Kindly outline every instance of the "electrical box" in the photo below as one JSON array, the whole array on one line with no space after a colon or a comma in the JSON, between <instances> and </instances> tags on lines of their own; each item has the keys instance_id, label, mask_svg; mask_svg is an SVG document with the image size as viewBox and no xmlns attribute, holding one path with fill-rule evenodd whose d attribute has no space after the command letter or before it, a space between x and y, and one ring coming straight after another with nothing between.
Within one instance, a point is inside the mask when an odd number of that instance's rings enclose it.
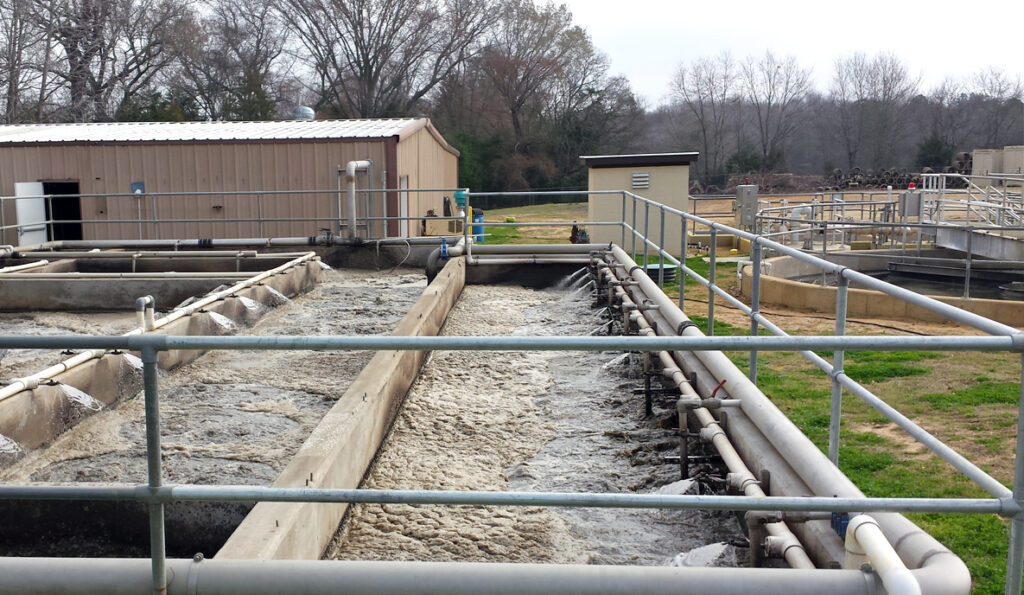
<instances>
[{"instance_id":1,"label":"electrical box","mask_svg":"<svg viewBox=\"0 0 1024 595\"><path fill-rule=\"evenodd\" d=\"M756 216L758 209L758 187L755 185L738 185L736 188L736 197L734 206L735 218L735 224L737 227L750 229L754 228Z\"/></svg>"},{"instance_id":2,"label":"electrical box","mask_svg":"<svg viewBox=\"0 0 1024 595\"><path fill-rule=\"evenodd\" d=\"M439 236L462 235L463 231L463 220L440 220L436 218L428 218L425 219L425 226L424 235L429 236Z\"/></svg>"},{"instance_id":3,"label":"electrical box","mask_svg":"<svg viewBox=\"0 0 1024 595\"><path fill-rule=\"evenodd\" d=\"M912 218L910 217L920 218L922 213L922 194L919 192L904 192L899 195L898 199L898 203L900 215L904 218Z\"/></svg>"}]
</instances>

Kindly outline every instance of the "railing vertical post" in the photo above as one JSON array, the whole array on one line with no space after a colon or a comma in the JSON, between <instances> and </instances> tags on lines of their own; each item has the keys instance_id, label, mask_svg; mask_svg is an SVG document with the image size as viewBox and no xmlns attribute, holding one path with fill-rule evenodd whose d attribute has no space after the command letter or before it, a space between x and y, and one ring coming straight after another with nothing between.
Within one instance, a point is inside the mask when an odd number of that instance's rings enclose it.
<instances>
[{"instance_id":1,"label":"railing vertical post","mask_svg":"<svg viewBox=\"0 0 1024 595\"><path fill-rule=\"evenodd\" d=\"M710 232L709 265L708 282L709 280L708 297L708 307L707 336L714 336L714 314L715 294L712 287L715 285L716 269L717 228L711 227Z\"/></svg>"},{"instance_id":2,"label":"railing vertical post","mask_svg":"<svg viewBox=\"0 0 1024 595\"><path fill-rule=\"evenodd\" d=\"M1011 520L1005 588L1005 593L1015 595L1021 593L1022 587L1022 573L1024 573L1024 512L1017 512ZM1019 509L1024 506L1024 455L1024 433L1021 420L1024 420L1024 355L1021 359L1022 374L1021 379L1021 388L1018 403L1018 420L1014 466L1013 497Z\"/></svg>"},{"instance_id":3,"label":"railing vertical post","mask_svg":"<svg viewBox=\"0 0 1024 595\"><path fill-rule=\"evenodd\" d=\"M659 271L658 280L659 288L664 289L664 267L665 263L662 254L665 250L665 213L664 206L660 204L660 230L659 253Z\"/></svg>"},{"instance_id":4,"label":"railing vertical post","mask_svg":"<svg viewBox=\"0 0 1024 595\"><path fill-rule=\"evenodd\" d=\"M152 218L153 230L154 235L153 239L160 239L159 228L157 206L156 196L151 194L150 197Z\"/></svg>"},{"instance_id":5,"label":"railing vertical post","mask_svg":"<svg viewBox=\"0 0 1024 595\"><path fill-rule=\"evenodd\" d=\"M831 401L828 452L829 460L838 467L839 447L839 436L841 421L841 412L842 386L838 379L838 375L843 372L845 356L844 350L835 350L833 357L833 370L831 376ZM837 281L835 336L845 336L847 314L849 281L840 272Z\"/></svg>"},{"instance_id":6,"label":"railing vertical post","mask_svg":"<svg viewBox=\"0 0 1024 595\"><path fill-rule=\"evenodd\" d=\"M45 217L48 230L48 240L55 240L53 211L52 206L52 195L45 195L46 211Z\"/></svg>"},{"instance_id":7,"label":"railing vertical post","mask_svg":"<svg viewBox=\"0 0 1024 595\"><path fill-rule=\"evenodd\" d=\"M688 221L685 216L681 216L681 242L680 259L679 282L679 296L678 301L679 309L685 312L684 305L684 298L687 274L685 270L686 266L688 235Z\"/></svg>"},{"instance_id":8,"label":"railing vertical post","mask_svg":"<svg viewBox=\"0 0 1024 595\"><path fill-rule=\"evenodd\" d=\"M625 190L622 193L622 219L623 225L621 228L621 246L625 247L626 231L625 223L626 221L627 209L626 204L627 196Z\"/></svg>"},{"instance_id":9,"label":"railing vertical post","mask_svg":"<svg viewBox=\"0 0 1024 595\"><path fill-rule=\"evenodd\" d=\"M262 238L264 237L263 214L263 192L257 192L257 208L258 230L258 237Z\"/></svg>"},{"instance_id":10,"label":"railing vertical post","mask_svg":"<svg viewBox=\"0 0 1024 595\"><path fill-rule=\"evenodd\" d=\"M645 219L645 224L643 236L643 261L642 266L647 270L649 254L649 243L648 245L649 237L649 219L650 203L645 201L645 207L644 211Z\"/></svg>"},{"instance_id":11,"label":"railing vertical post","mask_svg":"<svg viewBox=\"0 0 1024 595\"><path fill-rule=\"evenodd\" d=\"M162 485L162 454L160 436L159 401L157 375L158 353L155 348L146 346L142 351L145 408L148 483L151 493L155 493ZM149 515L153 593L159 595L165 593L167 586L165 564L166 555L164 525L164 507L162 502L150 502L149 507Z\"/></svg>"},{"instance_id":12,"label":"railing vertical post","mask_svg":"<svg viewBox=\"0 0 1024 595\"><path fill-rule=\"evenodd\" d=\"M631 251L631 257L635 262L637 254L636 248L637 232L637 201L636 196L632 196L632 217L631 224L632 230L631 234L632 238Z\"/></svg>"},{"instance_id":13,"label":"railing vertical post","mask_svg":"<svg viewBox=\"0 0 1024 595\"><path fill-rule=\"evenodd\" d=\"M762 247L756 238L751 242L752 262L752 282L751 299L750 332L750 336L757 336L759 327L757 319L759 312L760 286L762 262ZM752 382L756 384L757 378L757 366L758 350L753 348L750 352L748 376Z\"/></svg>"},{"instance_id":14,"label":"railing vertical post","mask_svg":"<svg viewBox=\"0 0 1024 595\"><path fill-rule=\"evenodd\" d=\"M973 233L971 228L969 225L964 228L966 233L965 273L964 288L963 299L970 299L970 285L972 261L972 255L973 245L972 247Z\"/></svg>"}]
</instances>

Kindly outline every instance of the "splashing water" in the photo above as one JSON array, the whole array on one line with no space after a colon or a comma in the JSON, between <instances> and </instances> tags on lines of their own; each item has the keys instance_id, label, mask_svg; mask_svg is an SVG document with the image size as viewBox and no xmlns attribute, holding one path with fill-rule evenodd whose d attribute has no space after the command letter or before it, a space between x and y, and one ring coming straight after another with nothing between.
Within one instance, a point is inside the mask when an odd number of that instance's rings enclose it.
<instances>
[{"instance_id":1,"label":"splashing water","mask_svg":"<svg viewBox=\"0 0 1024 595\"><path fill-rule=\"evenodd\" d=\"M587 334L591 336L599 334L613 324L614 321L607 321L607 322L597 327Z\"/></svg>"},{"instance_id":2,"label":"splashing water","mask_svg":"<svg viewBox=\"0 0 1024 595\"><path fill-rule=\"evenodd\" d=\"M121 353L124 362L131 366L134 370L140 370L144 367L142 360L138 357L129 353Z\"/></svg>"},{"instance_id":3,"label":"splashing water","mask_svg":"<svg viewBox=\"0 0 1024 595\"><path fill-rule=\"evenodd\" d=\"M579 290L588 286L594 283L593 279L586 277L582 277L570 285L570 289Z\"/></svg>"},{"instance_id":4,"label":"splashing water","mask_svg":"<svg viewBox=\"0 0 1024 595\"><path fill-rule=\"evenodd\" d=\"M334 268L320 260L316 260L318 261L314 261L320 266L321 270L328 271L334 270L332 269Z\"/></svg>"},{"instance_id":5,"label":"splashing water","mask_svg":"<svg viewBox=\"0 0 1024 595\"><path fill-rule=\"evenodd\" d=\"M268 285L264 285L264 287L271 295L275 300L276 305L284 304L292 300L291 299L279 291L272 287Z\"/></svg>"},{"instance_id":6,"label":"splashing water","mask_svg":"<svg viewBox=\"0 0 1024 595\"><path fill-rule=\"evenodd\" d=\"M615 358L602 365L602 369L607 370L612 368L628 360L631 354L627 352L615 357Z\"/></svg>"},{"instance_id":7,"label":"splashing water","mask_svg":"<svg viewBox=\"0 0 1024 595\"><path fill-rule=\"evenodd\" d=\"M579 269L570 275L564 277L557 282L554 287L557 290L564 290L569 288L580 279L581 276L588 272L587 266Z\"/></svg>"},{"instance_id":8,"label":"splashing water","mask_svg":"<svg viewBox=\"0 0 1024 595\"><path fill-rule=\"evenodd\" d=\"M60 387L69 400L80 405L86 409L92 411L98 411L104 408L102 403L90 395L74 387L61 383Z\"/></svg>"},{"instance_id":9,"label":"splashing water","mask_svg":"<svg viewBox=\"0 0 1024 595\"><path fill-rule=\"evenodd\" d=\"M206 312L214 322L223 330L227 332L231 332L237 330L237 325L233 320L219 313L211 311Z\"/></svg>"},{"instance_id":10,"label":"splashing water","mask_svg":"<svg viewBox=\"0 0 1024 595\"><path fill-rule=\"evenodd\" d=\"M257 301L247 297L243 296L237 296L238 301L248 310L252 312L258 312L263 306Z\"/></svg>"}]
</instances>

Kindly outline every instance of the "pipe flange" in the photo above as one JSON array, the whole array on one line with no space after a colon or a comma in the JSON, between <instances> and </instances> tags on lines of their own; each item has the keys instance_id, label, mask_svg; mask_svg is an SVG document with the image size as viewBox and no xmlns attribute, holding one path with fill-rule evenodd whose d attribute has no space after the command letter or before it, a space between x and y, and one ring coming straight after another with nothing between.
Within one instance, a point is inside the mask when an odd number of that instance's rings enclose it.
<instances>
[{"instance_id":1,"label":"pipe flange","mask_svg":"<svg viewBox=\"0 0 1024 595\"><path fill-rule=\"evenodd\" d=\"M697 327L697 324L690 320L687 320L680 323L676 330L676 335L682 336L685 330L691 327Z\"/></svg>"}]
</instances>

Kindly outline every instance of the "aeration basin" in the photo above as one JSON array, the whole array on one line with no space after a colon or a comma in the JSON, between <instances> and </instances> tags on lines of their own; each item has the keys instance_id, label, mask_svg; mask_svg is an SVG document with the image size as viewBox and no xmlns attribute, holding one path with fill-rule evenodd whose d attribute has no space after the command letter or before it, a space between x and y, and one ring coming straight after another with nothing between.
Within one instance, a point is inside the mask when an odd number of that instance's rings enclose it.
<instances>
[{"instance_id":1,"label":"aeration basin","mask_svg":"<svg viewBox=\"0 0 1024 595\"><path fill-rule=\"evenodd\" d=\"M336 592L340 584L357 592L705 592L729 592L822 593L879 593L898 584L913 584L925 593L967 593L971 579L960 559L899 514L837 511L836 519L857 522L846 542L831 514L705 511L713 496L862 498L856 487L720 352L539 351L528 344L533 337L667 336L700 337L701 333L649 275L616 245L457 248L435 259L430 285L418 269L324 270L313 256L291 266L300 281L259 318L244 319L229 333L259 337L269 343L245 349L162 353L164 373L141 395L138 360L107 352L94 359L93 370L117 396L109 398L57 376L52 392L67 384L102 404L47 438L20 438L11 425L1 427L11 454L0 461L1 591L19 583L40 591L69 585L75 592L119 592L151 588L154 574L167 577L167 592ZM524 339L520 348L494 351L469 345L431 353L414 347L380 351L302 348L300 338L373 336ZM2 490L10 485L110 488L59 501L14 498ZM154 507L161 507L169 561L127 560L149 554ZM146 400L159 403L161 455L147 459ZM25 403L86 401L81 395L37 393L23 390ZM248 311L241 290L216 301ZM124 496L126 487L135 501L100 500L100 494ZM212 302L177 319L178 324L213 307ZM258 294L277 274L246 290ZM197 335L227 334L205 326ZM66 564L52 557L87 556Z\"/></svg>"}]
</instances>

